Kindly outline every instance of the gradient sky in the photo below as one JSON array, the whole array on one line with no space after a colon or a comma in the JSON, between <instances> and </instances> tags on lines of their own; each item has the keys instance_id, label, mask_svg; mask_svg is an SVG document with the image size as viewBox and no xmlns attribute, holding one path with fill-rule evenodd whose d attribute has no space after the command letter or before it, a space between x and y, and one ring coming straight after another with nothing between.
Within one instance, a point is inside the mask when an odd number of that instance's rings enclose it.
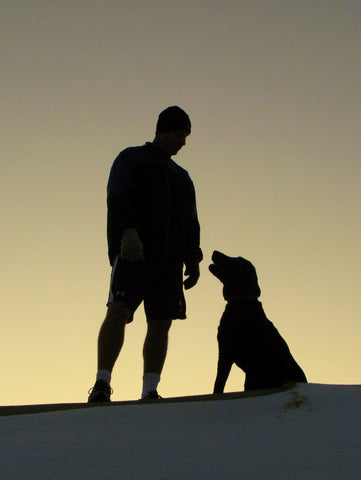
<instances>
[{"instance_id":1,"label":"gradient sky","mask_svg":"<svg viewBox=\"0 0 361 480\"><path fill-rule=\"evenodd\" d=\"M0 330L2 374L0 392L1 404L85 402L96 373L96 338L104 316L110 272L106 241L106 185L111 164L120 150L152 140L159 111L177 103L189 113L194 128L186 146L174 159L190 172L196 188L204 258L199 284L187 294L188 320L175 322L170 334L169 353L158 392L164 397L212 392L217 359L216 331L224 306L220 283L207 271L214 248L232 256L248 257L257 267L264 309L286 340L311 383L360 384L361 299L360 294L361 93L361 1L209 0L163 1L21 0L1 3L1 154L1 319ZM113 372L114 400L140 398L145 320L142 306L127 329L125 346ZM225 391L243 390L244 374L234 367Z\"/></svg>"}]
</instances>

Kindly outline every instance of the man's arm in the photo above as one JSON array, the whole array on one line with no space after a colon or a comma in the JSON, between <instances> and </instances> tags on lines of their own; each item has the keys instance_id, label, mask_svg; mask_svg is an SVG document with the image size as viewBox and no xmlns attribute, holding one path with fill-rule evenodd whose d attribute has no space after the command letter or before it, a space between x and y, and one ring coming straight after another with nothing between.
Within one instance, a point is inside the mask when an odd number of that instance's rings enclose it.
<instances>
[{"instance_id":1,"label":"man's arm","mask_svg":"<svg viewBox=\"0 0 361 480\"><path fill-rule=\"evenodd\" d=\"M107 232L109 260L112 265L116 256L120 253L121 243L125 230L132 227L136 228L135 221L136 213L135 211L134 178L131 166L131 163L124 152L121 152L114 162L110 172L107 188Z\"/></svg>"},{"instance_id":2,"label":"man's arm","mask_svg":"<svg viewBox=\"0 0 361 480\"><path fill-rule=\"evenodd\" d=\"M121 240L120 253L120 257L122 260L126 260L130 262L140 262L144 260L144 250L143 245L141 241L135 228L131 227L124 230L123 235Z\"/></svg>"},{"instance_id":3,"label":"man's arm","mask_svg":"<svg viewBox=\"0 0 361 480\"><path fill-rule=\"evenodd\" d=\"M203 258L203 254L200 245L200 225L198 220L195 193L193 182L190 179L191 192L189 210L190 214L186 226L186 249L184 262L185 264L185 275L189 277L184 282L185 289L192 288L198 281L200 275L199 264Z\"/></svg>"}]
</instances>

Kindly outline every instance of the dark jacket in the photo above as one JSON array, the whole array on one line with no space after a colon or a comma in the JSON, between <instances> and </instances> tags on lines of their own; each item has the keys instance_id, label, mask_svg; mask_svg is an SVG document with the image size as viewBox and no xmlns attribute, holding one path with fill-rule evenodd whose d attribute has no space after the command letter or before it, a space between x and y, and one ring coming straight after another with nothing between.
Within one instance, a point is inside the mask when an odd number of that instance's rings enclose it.
<instances>
[{"instance_id":1,"label":"dark jacket","mask_svg":"<svg viewBox=\"0 0 361 480\"><path fill-rule=\"evenodd\" d=\"M145 260L153 263L186 262L193 258L200 262L203 256L200 247L200 227L198 222L194 187L191 179L187 171L178 165L166 154L151 143L137 147L130 147L121 152L115 160L110 173L107 190L108 219L107 230L109 259L112 266L116 256L119 252L121 240L124 229L131 227L136 228L144 247Z\"/></svg>"}]
</instances>

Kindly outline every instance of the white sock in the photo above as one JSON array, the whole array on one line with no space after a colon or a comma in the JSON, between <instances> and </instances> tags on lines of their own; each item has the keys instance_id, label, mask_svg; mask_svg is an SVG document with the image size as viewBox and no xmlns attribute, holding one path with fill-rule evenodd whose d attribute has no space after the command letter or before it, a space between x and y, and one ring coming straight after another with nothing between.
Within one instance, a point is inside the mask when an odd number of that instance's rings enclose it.
<instances>
[{"instance_id":1,"label":"white sock","mask_svg":"<svg viewBox=\"0 0 361 480\"><path fill-rule=\"evenodd\" d=\"M96 376L96 380L103 380L110 384L111 378L111 372L108 370L103 369L99 369Z\"/></svg>"},{"instance_id":2,"label":"white sock","mask_svg":"<svg viewBox=\"0 0 361 480\"><path fill-rule=\"evenodd\" d=\"M160 380L160 375L161 374L149 372L151 373L145 373L143 376L143 381L142 398L143 398L149 394L149 392L154 391L157 389L158 384Z\"/></svg>"}]
</instances>

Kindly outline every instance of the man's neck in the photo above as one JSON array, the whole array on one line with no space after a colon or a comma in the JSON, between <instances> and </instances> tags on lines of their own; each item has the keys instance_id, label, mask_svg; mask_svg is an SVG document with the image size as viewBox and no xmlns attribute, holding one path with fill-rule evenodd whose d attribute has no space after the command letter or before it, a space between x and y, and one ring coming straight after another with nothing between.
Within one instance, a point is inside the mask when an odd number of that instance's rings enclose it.
<instances>
[{"instance_id":1,"label":"man's neck","mask_svg":"<svg viewBox=\"0 0 361 480\"><path fill-rule=\"evenodd\" d=\"M153 142L147 142L147 144L154 148L158 152L161 157L169 159L171 155L164 150L161 145L157 141L153 140Z\"/></svg>"}]
</instances>

